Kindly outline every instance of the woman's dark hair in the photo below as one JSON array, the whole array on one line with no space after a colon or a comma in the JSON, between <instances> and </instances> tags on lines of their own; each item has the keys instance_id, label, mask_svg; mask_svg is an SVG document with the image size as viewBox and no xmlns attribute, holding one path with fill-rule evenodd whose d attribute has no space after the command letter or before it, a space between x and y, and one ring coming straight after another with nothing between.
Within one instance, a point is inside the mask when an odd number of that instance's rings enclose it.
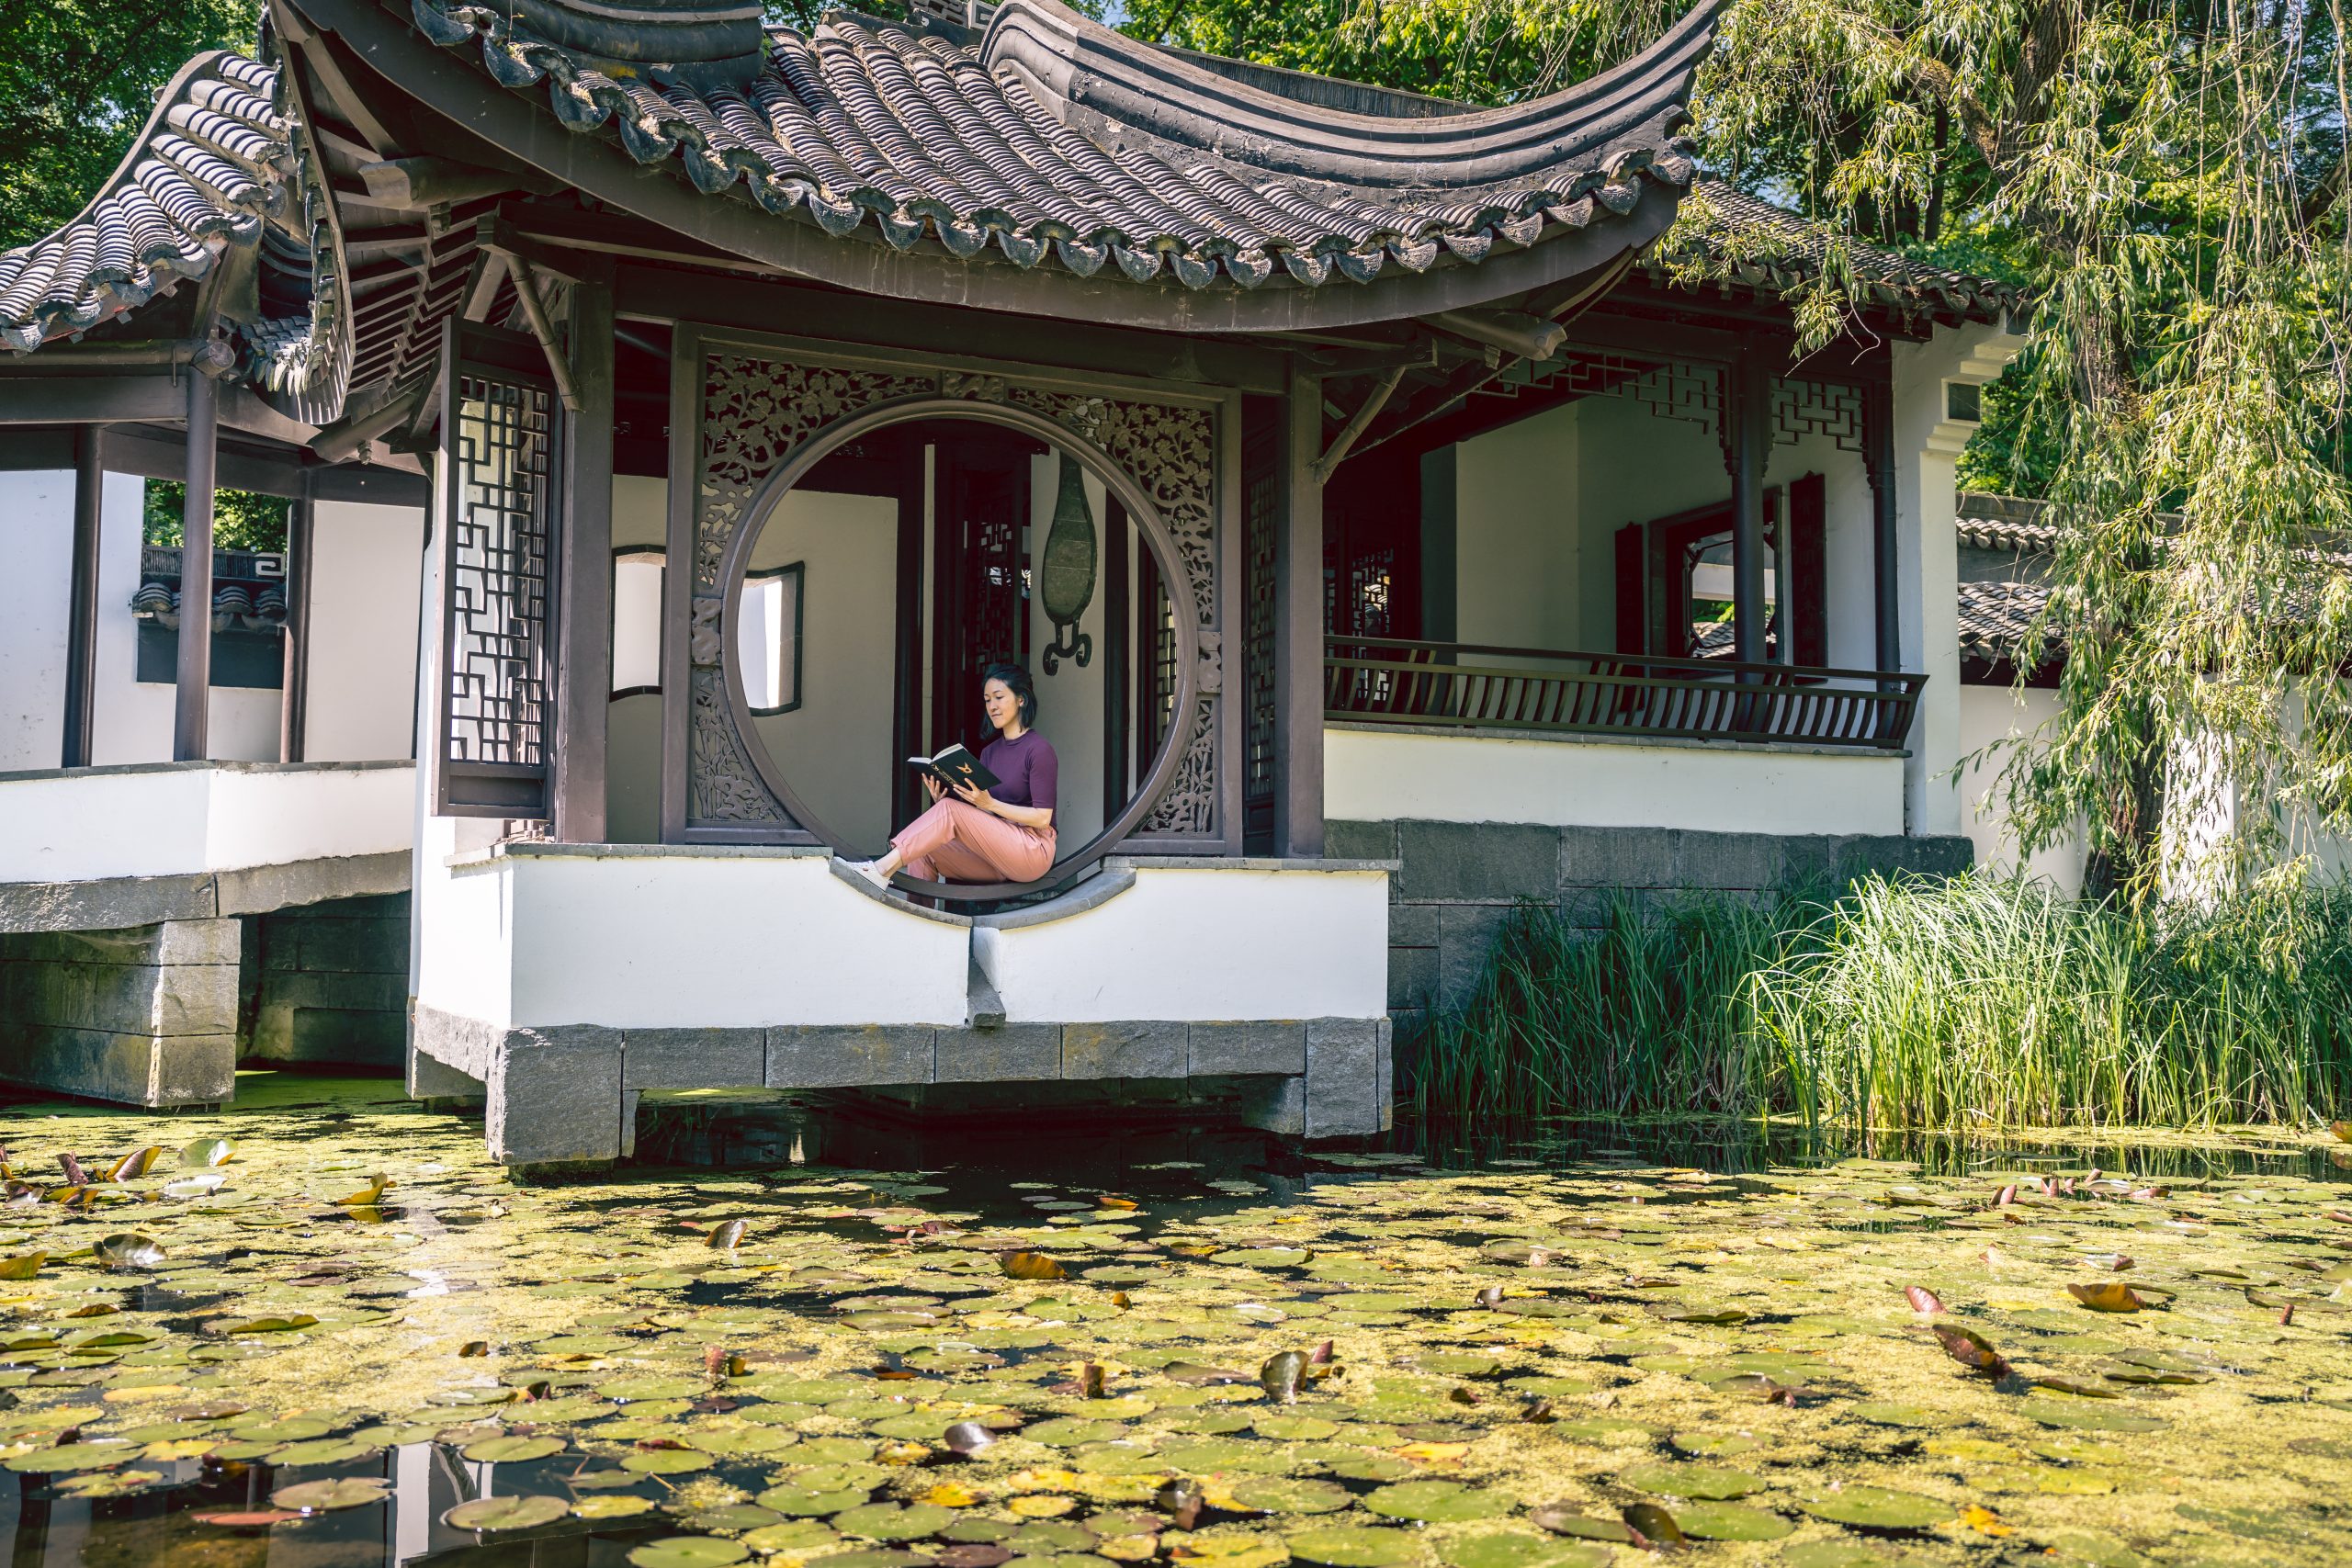
<instances>
[{"instance_id":1,"label":"woman's dark hair","mask_svg":"<svg viewBox=\"0 0 2352 1568\"><path fill-rule=\"evenodd\" d=\"M1034 728L1038 709L1038 701L1032 677L1023 666L1011 663L999 663L989 666L983 675L983 687L990 681L1002 682L1016 699L1020 721L1024 729Z\"/></svg>"}]
</instances>

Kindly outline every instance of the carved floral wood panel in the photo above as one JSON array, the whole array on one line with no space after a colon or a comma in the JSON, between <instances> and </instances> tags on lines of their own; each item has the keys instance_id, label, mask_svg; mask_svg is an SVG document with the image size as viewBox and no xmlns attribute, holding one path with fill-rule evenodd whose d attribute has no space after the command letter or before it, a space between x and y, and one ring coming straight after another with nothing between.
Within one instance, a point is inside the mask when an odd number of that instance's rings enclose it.
<instances>
[{"instance_id":1,"label":"carved floral wood panel","mask_svg":"<svg viewBox=\"0 0 2352 1568\"><path fill-rule=\"evenodd\" d=\"M1056 391L951 371L923 375L799 365L784 358L737 349L709 353L705 361L701 459L695 509L688 761L690 821L789 829L797 825L758 775L727 703L723 667L727 643L722 564L761 488L798 447L838 421L884 400L925 394L959 396L1026 407L1099 447L1149 495L1174 539L1201 651L1193 716L1174 782L1136 831L1151 835L1214 836L1219 831L1216 705L1223 682L1216 591L1216 432L1207 409Z\"/></svg>"}]
</instances>

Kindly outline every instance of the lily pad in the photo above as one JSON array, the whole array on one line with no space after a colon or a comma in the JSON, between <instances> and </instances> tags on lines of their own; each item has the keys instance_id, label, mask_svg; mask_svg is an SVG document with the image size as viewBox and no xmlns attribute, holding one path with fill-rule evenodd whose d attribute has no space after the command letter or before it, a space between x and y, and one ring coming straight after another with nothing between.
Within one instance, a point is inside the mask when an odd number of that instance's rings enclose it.
<instances>
[{"instance_id":1,"label":"lily pad","mask_svg":"<svg viewBox=\"0 0 2352 1568\"><path fill-rule=\"evenodd\" d=\"M889 1541L913 1540L934 1534L956 1518L953 1510L926 1504L903 1505L886 1502L863 1505L844 1510L833 1518L831 1527L842 1534Z\"/></svg>"},{"instance_id":2,"label":"lily pad","mask_svg":"<svg viewBox=\"0 0 2352 1568\"><path fill-rule=\"evenodd\" d=\"M1458 1523L1494 1517L1515 1511L1512 1502L1494 1493L1451 1481L1430 1480L1406 1482L1379 1488L1363 1497L1363 1506L1372 1512L1389 1517L1432 1523Z\"/></svg>"},{"instance_id":3,"label":"lily pad","mask_svg":"<svg viewBox=\"0 0 2352 1568\"><path fill-rule=\"evenodd\" d=\"M1437 1545L1438 1555L1449 1568L1605 1568L1611 1557L1608 1548L1555 1537L1511 1532L1458 1538Z\"/></svg>"},{"instance_id":4,"label":"lily pad","mask_svg":"<svg viewBox=\"0 0 2352 1568\"><path fill-rule=\"evenodd\" d=\"M751 1557L752 1548L741 1541L711 1536L685 1536L667 1538L633 1548L627 1557L633 1568L725 1568Z\"/></svg>"},{"instance_id":5,"label":"lily pad","mask_svg":"<svg viewBox=\"0 0 2352 1568\"><path fill-rule=\"evenodd\" d=\"M1655 1495L1693 1499L1722 1500L1745 1496L1762 1489L1764 1482L1748 1472L1726 1467L1695 1463L1659 1463L1632 1467L1619 1473L1618 1479L1626 1485Z\"/></svg>"},{"instance_id":6,"label":"lily pad","mask_svg":"<svg viewBox=\"0 0 2352 1568\"><path fill-rule=\"evenodd\" d=\"M1924 1529L1953 1518L1959 1511L1954 1506L1915 1493L1869 1485L1853 1485L1798 1495L1797 1506L1809 1515L1831 1522L1870 1529L1907 1530Z\"/></svg>"},{"instance_id":7,"label":"lily pad","mask_svg":"<svg viewBox=\"0 0 2352 1568\"><path fill-rule=\"evenodd\" d=\"M1330 1482L1303 1477L1270 1477L1242 1482L1230 1490L1234 1499L1247 1508L1267 1513L1314 1515L1340 1511L1351 1506L1354 1497L1346 1488Z\"/></svg>"},{"instance_id":8,"label":"lily pad","mask_svg":"<svg viewBox=\"0 0 2352 1568\"><path fill-rule=\"evenodd\" d=\"M1334 1568L1403 1568L1420 1562L1423 1554L1419 1541L1412 1532L1392 1528L1356 1526L1329 1526L1296 1532L1284 1538L1293 1558Z\"/></svg>"},{"instance_id":9,"label":"lily pad","mask_svg":"<svg viewBox=\"0 0 2352 1568\"><path fill-rule=\"evenodd\" d=\"M465 1459L480 1462L514 1463L546 1458L563 1451L566 1445L561 1438L543 1436L501 1437L481 1440L465 1446L461 1451Z\"/></svg>"},{"instance_id":10,"label":"lily pad","mask_svg":"<svg viewBox=\"0 0 2352 1568\"><path fill-rule=\"evenodd\" d=\"M2139 1415L2127 1410L2116 1409L2102 1402L2029 1398L2018 1404L2018 1414L2048 1427L2128 1433L2144 1433L2162 1429L2166 1424L2161 1417Z\"/></svg>"},{"instance_id":11,"label":"lily pad","mask_svg":"<svg viewBox=\"0 0 2352 1568\"><path fill-rule=\"evenodd\" d=\"M443 1513L442 1523L451 1529L489 1533L515 1531L545 1527L566 1517L571 1506L564 1499L547 1495L483 1497L457 1505Z\"/></svg>"},{"instance_id":12,"label":"lily pad","mask_svg":"<svg viewBox=\"0 0 2352 1568\"><path fill-rule=\"evenodd\" d=\"M1701 1540L1751 1542L1775 1540L1792 1533L1795 1525L1781 1516L1759 1508L1729 1503L1693 1501L1679 1504L1672 1511L1676 1522L1685 1535Z\"/></svg>"},{"instance_id":13,"label":"lily pad","mask_svg":"<svg viewBox=\"0 0 2352 1568\"><path fill-rule=\"evenodd\" d=\"M390 1482L381 1477L350 1477L307 1482L279 1488L272 1493L269 1499L275 1507L306 1513L320 1513L368 1506L385 1502L390 1497Z\"/></svg>"},{"instance_id":14,"label":"lily pad","mask_svg":"<svg viewBox=\"0 0 2352 1568\"><path fill-rule=\"evenodd\" d=\"M594 1521L601 1521L630 1517L652 1511L656 1506L650 1498L628 1494L607 1494L578 1498L571 1503L571 1510L575 1517Z\"/></svg>"}]
</instances>

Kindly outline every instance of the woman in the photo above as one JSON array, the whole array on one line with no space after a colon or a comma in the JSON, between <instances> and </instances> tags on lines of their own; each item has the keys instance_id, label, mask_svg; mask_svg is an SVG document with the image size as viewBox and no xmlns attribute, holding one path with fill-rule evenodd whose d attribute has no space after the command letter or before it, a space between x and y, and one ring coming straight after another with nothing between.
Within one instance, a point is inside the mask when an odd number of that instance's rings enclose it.
<instances>
[{"instance_id":1,"label":"woman","mask_svg":"<svg viewBox=\"0 0 2352 1568\"><path fill-rule=\"evenodd\" d=\"M982 705L999 738L981 751L979 761L999 781L992 791L958 784L951 799L938 778L927 773L923 781L933 805L892 840L892 849L877 861L850 863L853 869L885 889L900 869L923 881L1030 883L1046 875L1055 862L1057 758L1051 745L1033 728L1038 705L1031 676L1018 665L996 664L984 672Z\"/></svg>"}]
</instances>

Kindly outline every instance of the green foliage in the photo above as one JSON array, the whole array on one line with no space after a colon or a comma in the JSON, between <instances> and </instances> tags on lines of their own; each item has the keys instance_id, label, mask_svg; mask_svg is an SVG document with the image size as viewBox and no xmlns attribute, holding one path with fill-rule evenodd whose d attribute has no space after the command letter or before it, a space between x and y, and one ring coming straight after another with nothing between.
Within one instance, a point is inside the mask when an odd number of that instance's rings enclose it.
<instances>
[{"instance_id":1,"label":"green foliage","mask_svg":"<svg viewBox=\"0 0 2352 1568\"><path fill-rule=\"evenodd\" d=\"M215 491L214 536L216 548L279 553L286 548L290 502L283 498L227 490ZM185 485L179 481L148 480L144 491L142 536L145 545L178 547L184 543Z\"/></svg>"},{"instance_id":2,"label":"green foliage","mask_svg":"<svg viewBox=\"0 0 2352 1568\"><path fill-rule=\"evenodd\" d=\"M2352 891L2271 892L2202 910L2068 901L2042 886L1973 874L1945 880L1866 878L1839 899L1788 895L1768 911L1718 897L1647 912L1629 899L1611 907L1598 935L1569 929L1552 910L1530 908L1514 918L1472 1003L1427 1034L1415 1094L1432 1113L1797 1114L1817 1122L1912 1128L2299 1122L2343 1116L2352 1102Z\"/></svg>"},{"instance_id":3,"label":"green foliage","mask_svg":"<svg viewBox=\"0 0 2352 1568\"><path fill-rule=\"evenodd\" d=\"M183 63L206 48L254 48L259 11L256 0L0 0L0 34L10 45L0 56L0 249L36 241L71 220L97 191L152 111L158 93Z\"/></svg>"}]
</instances>

